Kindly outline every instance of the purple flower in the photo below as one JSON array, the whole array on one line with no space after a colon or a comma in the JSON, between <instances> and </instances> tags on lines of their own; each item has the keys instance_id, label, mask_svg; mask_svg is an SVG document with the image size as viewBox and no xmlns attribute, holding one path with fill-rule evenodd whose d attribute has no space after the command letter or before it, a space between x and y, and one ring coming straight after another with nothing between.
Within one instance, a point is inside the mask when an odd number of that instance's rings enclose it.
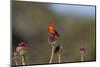
<instances>
[{"instance_id":1,"label":"purple flower","mask_svg":"<svg viewBox=\"0 0 100 67\"><path fill-rule=\"evenodd\" d=\"M52 42L56 41L56 35L54 34L50 34L49 37L49 41Z\"/></svg>"},{"instance_id":2,"label":"purple flower","mask_svg":"<svg viewBox=\"0 0 100 67\"><path fill-rule=\"evenodd\" d=\"M16 49L16 52L18 52L26 47L25 43L24 42L20 42L22 43L19 43Z\"/></svg>"},{"instance_id":3,"label":"purple flower","mask_svg":"<svg viewBox=\"0 0 100 67\"><path fill-rule=\"evenodd\" d=\"M80 51L85 51L85 48L80 48Z\"/></svg>"},{"instance_id":4,"label":"purple flower","mask_svg":"<svg viewBox=\"0 0 100 67\"><path fill-rule=\"evenodd\" d=\"M84 53L85 51L84 45L83 42L80 46L80 53Z\"/></svg>"},{"instance_id":5,"label":"purple flower","mask_svg":"<svg viewBox=\"0 0 100 67\"><path fill-rule=\"evenodd\" d=\"M27 46L24 44L26 43L22 42L18 44L19 47L23 47L23 48Z\"/></svg>"}]
</instances>

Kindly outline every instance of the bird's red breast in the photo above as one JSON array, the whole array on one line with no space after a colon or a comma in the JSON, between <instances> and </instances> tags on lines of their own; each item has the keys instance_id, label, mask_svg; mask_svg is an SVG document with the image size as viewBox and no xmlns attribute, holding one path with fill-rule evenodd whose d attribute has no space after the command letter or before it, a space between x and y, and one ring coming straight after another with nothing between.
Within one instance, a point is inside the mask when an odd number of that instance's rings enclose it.
<instances>
[{"instance_id":1,"label":"bird's red breast","mask_svg":"<svg viewBox=\"0 0 100 67\"><path fill-rule=\"evenodd\" d=\"M55 27L54 23L51 22L48 26L48 32L52 34L55 34Z\"/></svg>"}]
</instances>

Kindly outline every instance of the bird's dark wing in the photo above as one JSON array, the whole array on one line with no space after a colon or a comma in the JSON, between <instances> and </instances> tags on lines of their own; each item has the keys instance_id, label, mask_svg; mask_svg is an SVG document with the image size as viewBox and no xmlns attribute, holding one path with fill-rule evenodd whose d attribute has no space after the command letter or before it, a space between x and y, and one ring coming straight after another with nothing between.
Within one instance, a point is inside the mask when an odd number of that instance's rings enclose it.
<instances>
[{"instance_id":1,"label":"bird's dark wing","mask_svg":"<svg viewBox=\"0 0 100 67\"><path fill-rule=\"evenodd\" d=\"M60 37L58 36L60 36L56 30L55 31L56 36Z\"/></svg>"}]
</instances>

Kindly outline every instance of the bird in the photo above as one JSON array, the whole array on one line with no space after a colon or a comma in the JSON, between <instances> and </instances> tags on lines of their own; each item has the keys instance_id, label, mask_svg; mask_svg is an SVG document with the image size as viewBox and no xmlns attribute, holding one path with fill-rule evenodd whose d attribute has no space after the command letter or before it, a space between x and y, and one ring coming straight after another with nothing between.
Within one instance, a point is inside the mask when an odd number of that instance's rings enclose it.
<instances>
[{"instance_id":1,"label":"bird","mask_svg":"<svg viewBox=\"0 0 100 67\"><path fill-rule=\"evenodd\" d=\"M58 38L60 36L57 31L56 31L54 22L52 21L51 21L48 26L48 31L49 33L57 36Z\"/></svg>"}]
</instances>

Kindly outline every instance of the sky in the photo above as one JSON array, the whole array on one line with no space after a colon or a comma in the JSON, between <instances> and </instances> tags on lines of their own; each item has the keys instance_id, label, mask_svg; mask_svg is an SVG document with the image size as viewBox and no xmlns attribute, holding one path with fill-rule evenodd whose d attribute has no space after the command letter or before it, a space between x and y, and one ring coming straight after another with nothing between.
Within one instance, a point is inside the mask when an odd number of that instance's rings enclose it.
<instances>
[{"instance_id":1,"label":"sky","mask_svg":"<svg viewBox=\"0 0 100 67\"><path fill-rule=\"evenodd\" d=\"M95 16L95 6L88 6L78 5L74 5L60 4L51 4L47 5L50 6L48 8L55 13L61 15L65 15L70 13L71 14L77 14L83 16Z\"/></svg>"}]
</instances>

